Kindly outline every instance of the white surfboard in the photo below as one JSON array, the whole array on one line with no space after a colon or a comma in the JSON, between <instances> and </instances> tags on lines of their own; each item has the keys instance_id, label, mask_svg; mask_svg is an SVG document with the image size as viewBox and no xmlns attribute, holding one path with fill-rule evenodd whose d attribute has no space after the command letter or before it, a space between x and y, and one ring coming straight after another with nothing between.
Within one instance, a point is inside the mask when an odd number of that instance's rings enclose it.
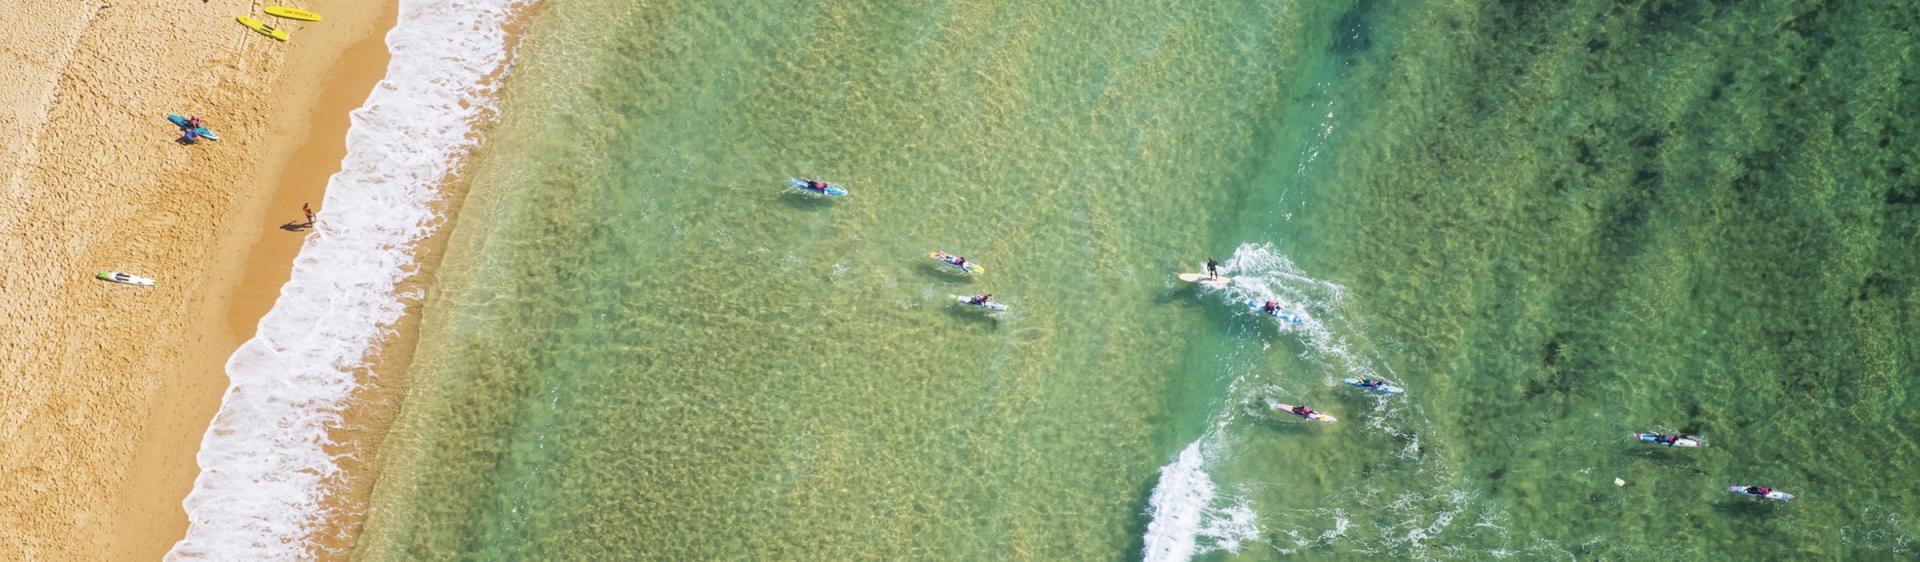
<instances>
[{"instance_id":1,"label":"white surfboard","mask_svg":"<svg viewBox=\"0 0 1920 562\"><path fill-rule=\"evenodd\" d=\"M1315 412L1310 416L1301 416L1293 411L1294 407L1293 405L1282 403L1269 399L1268 402L1269 407L1277 413L1320 423L1334 423L1339 420L1331 415L1321 412Z\"/></svg>"},{"instance_id":2,"label":"white surfboard","mask_svg":"<svg viewBox=\"0 0 1920 562\"><path fill-rule=\"evenodd\" d=\"M96 278L101 280L118 283L141 286L153 286L157 283L152 279L119 272L101 272L96 275Z\"/></svg>"},{"instance_id":3,"label":"white surfboard","mask_svg":"<svg viewBox=\"0 0 1920 562\"><path fill-rule=\"evenodd\" d=\"M1181 273L1177 276L1181 281L1186 282L1215 287L1225 287L1231 283L1232 278L1227 276L1221 276L1211 277L1204 273Z\"/></svg>"}]
</instances>

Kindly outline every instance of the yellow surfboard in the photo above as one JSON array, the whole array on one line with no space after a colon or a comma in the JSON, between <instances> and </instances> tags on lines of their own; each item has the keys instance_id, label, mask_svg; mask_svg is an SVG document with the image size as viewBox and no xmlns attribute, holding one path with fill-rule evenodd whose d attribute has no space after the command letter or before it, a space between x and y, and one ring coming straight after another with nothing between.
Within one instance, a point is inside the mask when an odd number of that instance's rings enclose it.
<instances>
[{"instance_id":1,"label":"yellow surfboard","mask_svg":"<svg viewBox=\"0 0 1920 562\"><path fill-rule=\"evenodd\" d=\"M985 268L977 263L969 262L964 266L954 266L950 260L952 256L944 252L936 251L929 254L929 257L938 260L947 265L958 268L966 273L975 274L984 274Z\"/></svg>"},{"instance_id":2,"label":"yellow surfboard","mask_svg":"<svg viewBox=\"0 0 1920 562\"><path fill-rule=\"evenodd\" d=\"M272 37L280 41L289 41L289 36L286 32L282 31L253 18L245 16L236 16L236 20L259 33Z\"/></svg>"},{"instance_id":3,"label":"yellow surfboard","mask_svg":"<svg viewBox=\"0 0 1920 562\"><path fill-rule=\"evenodd\" d=\"M291 7L279 6L268 6L262 9L267 14L285 18L309 21L321 21L321 16L316 13Z\"/></svg>"}]
</instances>

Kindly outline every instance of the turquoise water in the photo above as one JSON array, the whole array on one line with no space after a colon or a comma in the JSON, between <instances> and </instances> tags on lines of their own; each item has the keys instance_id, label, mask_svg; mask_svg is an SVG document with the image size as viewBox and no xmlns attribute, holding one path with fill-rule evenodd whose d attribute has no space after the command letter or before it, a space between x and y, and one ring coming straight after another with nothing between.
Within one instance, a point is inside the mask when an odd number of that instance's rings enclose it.
<instances>
[{"instance_id":1,"label":"turquoise water","mask_svg":"<svg viewBox=\"0 0 1920 562\"><path fill-rule=\"evenodd\" d=\"M1413 6L1360 2L983 3L881 6L759 2L647 5L587 0L549 4L536 17L486 150L471 163L469 195L428 303L418 360L358 554L369 559L780 559L1485 558L1901 557L1913 554L1915 420L1900 382L1913 380L1917 222L1912 160L1912 7L1605 3ZM1204 291L1172 279L1212 254L1239 278L1233 291ZM1627 434L1652 429L1703 433L1713 446L1681 452L1632 444ZM854 195L830 201L781 191L787 176L812 174L842 183ZM1267 400L1311 404L1343 421L1311 427L1265 411ZM1247 313L1243 299L1278 299L1309 321L1289 328ZM1410 392L1380 399L1337 383L1356 372L1394 379ZM1723 491L1750 482L1800 494L1791 505L1755 504ZM986 265L983 276L956 277L925 256L938 248ZM985 292L1013 307L997 316L955 306L950 295Z\"/></svg>"}]
</instances>

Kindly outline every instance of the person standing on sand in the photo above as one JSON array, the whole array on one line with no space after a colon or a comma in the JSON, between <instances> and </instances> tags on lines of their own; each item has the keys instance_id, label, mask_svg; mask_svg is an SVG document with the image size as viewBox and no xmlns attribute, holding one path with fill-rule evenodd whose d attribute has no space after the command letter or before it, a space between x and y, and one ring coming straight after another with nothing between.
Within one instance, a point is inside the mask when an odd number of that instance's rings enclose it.
<instances>
[{"instance_id":1,"label":"person standing on sand","mask_svg":"<svg viewBox=\"0 0 1920 562\"><path fill-rule=\"evenodd\" d=\"M302 209L306 219L306 226L312 226L315 222L315 213L311 208L309 203L303 203L303 207Z\"/></svg>"}]
</instances>

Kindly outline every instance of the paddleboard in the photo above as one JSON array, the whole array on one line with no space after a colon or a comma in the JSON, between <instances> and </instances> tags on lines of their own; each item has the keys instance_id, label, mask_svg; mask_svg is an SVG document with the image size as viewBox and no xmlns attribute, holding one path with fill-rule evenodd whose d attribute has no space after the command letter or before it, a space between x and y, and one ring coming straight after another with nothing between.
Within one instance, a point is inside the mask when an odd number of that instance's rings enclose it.
<instances>
[{"instance_id":1,"label":"paddleboard","mask_svg":"<svg viewBox=\"0 0 1920 562\"><path fill-rule=\"evenodd\" d=\"M1795 496L1791 494L1777 490L1771 490L1764 496L1760 496L1749 493L1744 489L1748 486L1742 485L1728 486L1728 491L1748 497L1758 499L1764 498L1764 499L1780 501L1791 501Z\"/></svg>"},{"instance_id":2,"label":"paddleboard","mask_svg":"<svg viewBox=\"0 0 1920 562\"><path fill-rule=\"evenodd\" d=\"M267 6L262 9L264 13L284 18L309 21L320 21L321 17L319 14L312 12L295 8L282 6Z\"/></svg>"},{"instance_id":3,"label":"paddleboard","mask_svg":"<svg viewBox=\"0 0 1920 562\"><path fill-rule=\"evenodd\" d=\"M1310 421L1324 423L1334 423L1338 421L1336 417L1320 412L1315 412L1310 416L1301 416L1293 411L1294 406L1269 400L1268 404L1275 411L1290 416L1303 419Z\"/></svg>"},{"instance_id":4,"label":"paddleboard","mask_svg":"<svg viewBox=\"0 0 1920 562\"><path fill-rule=\"evenodd\" d=\"M952 295L958 302L964 305L996 312L1003 312L1009 309L1006 304L995 301L989 301L983 304L975 304L971 302L971 296L961 295Z\"/></svg>"},{"instance_id":5,"label":"paddleboard","mask_svg":"<svg viewBox=\"0 0 1920 562\"><path fill-rule=\"evenodd\" d=\"M218 135L204 127L197 127L190 129L194 134L212 141L220 141ZM168 120L184 130L187 130L189 119L178 115L169 114Z\"/></svg>"},{"instance_id":6,"label":"paddleboard","mask_svg":"<svg viewBox=\"0 0 1920 562\"><path fill-rule=\"evenodd\" d=\"M96 274L96 278L101 280L118 283L140 286L153 286L157 283L153 279L117 272L100 272Z\"/></svg>"},{"instance_id":7,"label":"paddleboard","mask_svg":"<svg viewBox=\"0 0 1920 562\"><path fill-rule=\"evenodd\" d=\"M289 35L285 32L258 20L247 16L236 16L236 20L252 30L284 42L290 39Z\"/></svg>"},{"instance_id":8,"label":"paddleboard","mask_svg":"<svg viewBox=\"0 0 1920 562\"><path fill-rule=\"evenodd\" d=\"M790 186L803 192L818 196L823 195L827 197L842 197L848 195L848 191L835 184L828 183L824 191L809 188L806 181L796 178L790 178Z\"/></svg>"},{"instance_id":9,"label":"paddleboard","mask_svg":"<svg viewBox=\"0 0 1920 562\"><path fill-rule=\"evenodd\" d=\"M1284 309L1275 311L1270 313L1265 310L1264 303L1258 300L1248 300L1247 303L1255 312L1265 315L1287 322L1298 324L1304 321L1296 315L1286 312Z\"/></svg>"},{"instance_id":10,"label":"paddleboard","mask_svg":"<svg viewBox=\"0 0 1920 562\"><path fill-rule=\"evenodd\" d=\"M1685 448L1695 448L1707 446L1704 442L1694 438L1686 437L1682 437L1670 446ZM1638 441L1663 445L1668 445L1659 441L1660 434L1650 433L1635 434L1635 437Z\"/></svg>"},{"instance_id":11,"label":"paddleboard","mask_svg":"<svg viewBox=\"0 0 1920 562\"><path fill-rule=\"evenodd\" d=\"M1384 384L1378 387L1371 387L1364 385L1362 380L1357 378L1346 378L1342 381L1354 387L1373 392L1387 394L1396 394L1404 392L1404 389L1390 384Z\"/></svg>"},{"instance_id":12,"label":"paddleboard","mask_svg":"<svg viewBox=\"0 0 1920 562\"><path fill-rule=\"evenodd\" d=\"M1232 280L1232 277L1223 276L1211 277L1204 273L1181 273L1177 276L1181 281L1186 282L1215 287L1224 287L1230 284Z\"/></svg>"},{"instance_id":13,"label":"paddleboard","mask_svg":"<svg viewBox=\"0 0 1920 562\"><path fill-rule=\"evenodd\" d=\"M936 251L929 254L930 257L939 261L955 269L971 274L977 274L984 273L984 267L979 265L975 262L969 261L964 265L955 265L953 262L954 256L943 252Z\"/></svg>"}]
</instances>

